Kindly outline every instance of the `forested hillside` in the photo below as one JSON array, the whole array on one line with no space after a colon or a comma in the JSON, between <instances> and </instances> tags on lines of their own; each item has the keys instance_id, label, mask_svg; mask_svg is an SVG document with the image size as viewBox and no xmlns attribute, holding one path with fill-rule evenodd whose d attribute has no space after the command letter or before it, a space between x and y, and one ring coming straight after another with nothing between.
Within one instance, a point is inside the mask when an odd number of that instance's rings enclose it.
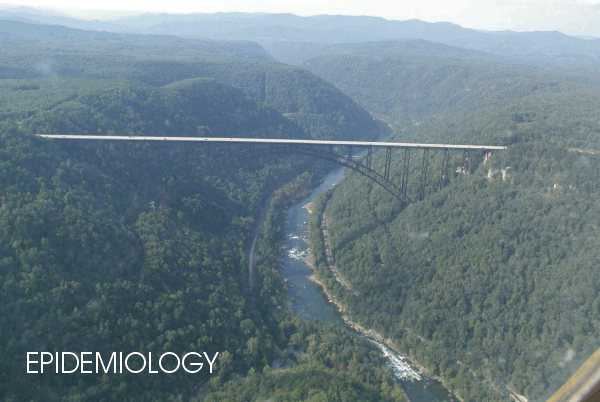
<instances>
[{"instance_id":1,"label":"forested hillside","mask_svg":"<svg viewBox=\"0 0 600 402\"><path fill-rule=\"evenodd\" d=\"M278 60L286 63L305 67L304 62L320 56L364 55L381 58L388 56L401 55L402 59L428 56L443 57L456 57L470 59L477 59L481 61L495 61L516 62L509 59L479 51L450 46L440 43L417 39L398 39L393 41L389 41L337 43L333 44L316 42L261 40L261 45Z\"/></svg>"},{"instance_id":2,"label":"forested hillside","mask_svg":"<svg viewBox=\"0 0 600 402\"><path fill-rule=\"evenodd\" d=\"M0 401L196 400L242 400L253 394L293 401L358 399L405 402L404 395L379 355L350 335L337 333L330 327L293 320L283 307L286 295L276 266L286 204L318 179L326 167L306 160L266 159L238 165L184 188L160 206L157 195L178 178L228 150L215 146L210 148L170 143L84 142L54 141L35 137L34 133L282 138L337 138L354 126L354 139L378 137L382 132L367 113L333 87L305 71L276 64L246 62L220 57L218 62L197 52L184 62L166 51L172 39L144 37L150 47L165 49L146 61L142 44L139 53L129 55L131 40L118 57L118 39L102 37L82 43L19 43L25 51L17 58L15 39L3 42L0 94L0 309ZM25 374L26 352L98 351L106 358L114 351L158 356L165 352L219 354L211 375L206 367L194 376L180 370L175 374L57 374L47 368L45 374ZM271 194L283 185L273 196L260 246L263 256L250 287L246 257L260 212ZM260 76L272 78L269 84L260 84Z\"/></svg>"},{"instance_id":3,"label":"forested hillside","mask_svg":"<svg viewBox=\"0 0 600 402\"><path fill-rule=\"evenodd\" d=\"M5 121L2 131L2 249L3 265L2 320L4 349L2 391L6 398L47 400L62 399L74 385L70 398L101 397L112 400L135 395L161 399L172 393L170 386L181 391L192 386L189 378L161 379L149 389L139 378L100 380L100 376L75 378L47 375L43 378L21 375L22 357L30 350L139 350L200 349L231 350L231 357L236 360L237 340L223 335L232 333L242 320L253 320L262 329L264 319L243 307L247 303L246 274L240 261L245 256L244 239L239 234L251 231L252 215L270 184L257 172L230 176L237 185L231 187L223 179L207 181L198 195L180 201L177 208L160 208L151 213L147 204L168 179L185 173L201 160L188 161L179 147L95 145L63 145L31 137L32 131L108 133L114 131L136 135L154 130L177 132L202 126L209 130L228 129L243 135L249 127L266 135L273 126L280 136L303 133L274 111L258 107L238 90L210 80L200 80L176 90L159 90L128 84L119 89L105 90L43 109L16 124ZM182 109L191 103L197 106L195 114ZM259 186L255 193L244 191L245 186ZM279 171L292 173L290 167L280 166ZM267 357L273 348L261 348ZM124 384L120 389L113 381Z\"/></svg>"},{"instance_id":4,"label":"forested hillside","mask_svg":"<svg viewBox=\"0 0 600 402\"><path fill-rule=\"evenodd\" d=\"M182 80L200 77L212 78L240 89L257 102L274 108L299 125L313 137L327 139L341 139L376 138L380 129L369 115L332 85L300 68L262 61L241 60L229 57L234 45L228 44L221 46L219 42L212 42L212 47L193 41L172 37L151 37L136 35L99 34L65 28L71 36L84 38L70 42L53 42L46 39L48 35L52 38L56 32L34 35L29 24L5 21L0 23L0 29L5 29L9 34L8 39L0 44L0 79L81 77L99 79L120 79L160 87ZM51 80L44 80L46 88L54 86ZM17 89L21 84L10 85Z\"/></svg>"},{"instance_id":5,"label":"forested hillside","mask_svg":"<svg viewBox=\"0 0 600 402\"><path fill-rule=\"evenodd\" d=\"M398 347L441 377L467 401L496 400L508 387L532 401L543 401L555 391L600 344L597 336L600 326L598 261L599 219L600 122L596 112L600 99L597 81L581 72L549 74L455 59L408 60L402 64L401 56L378 59L365 56L322 57L309 62L313 71L334 83L365 107L402 127L393 139L508 146L508 150L495 153L489 159L480 154L470 154L468 174L453 173L451 184L438 191L442 155L431 153L426 199L402 209L386 193L358 175L352 174L321 202L327 215L330 241L337 269L359 295L344 291L331 277L327 281L357 321L393 339ZM420 167L420 154L412 154L411 192L415 187ZM401 171L401 155L393 155L392 175L397 182ZM322 245L313 249L321 260L320 274L326 279L330 274L322 256ZM451 171L463 170L462 154L451 154ZM503 181L501 170L511 167L512 173ZM312 236L318 243L318 226L313 226ZM382 155L373 162L382 167Z\"/></svg>"},{"instance_id":6,"label":"forested hillside","mask_svg":"<svg viewBox=\"0 0 600 402\"><path fill-rule=\"evenodd\" d=\"M66 142L38 139L34 133L371 140L394 131L389 140L504 145L508 150L492 154L470 153L465 167L462 153L451 153L449 183L440 189L441 154L431 153L425 200L402 206L385 191L359 175L351 174L314 204L310 240L319 276L356 322L383 335L459 393L464 401L508 401L508 389L537 402L549 396L600 344L599 256L600 197L600 82L594 73L597 45L549 35L533 35L524 43L491 49L496 53L543 52L552 41L560 44L550 54L517 61L422 40L339 45L270 43L282 52L322 55L295 67L278 63L256 43L83 31L63 27L0 21L0 331L0 401L152 400L405 401L405 397L379 354L351 334L292 318L284 307L286 294L278 269L286 206L320 178L326 166L305 159L264 159L236 165L174 193L171 183L229 149L164 143ZM159 375L86 375L24 374L26 351L71 351L165 353L220 352L214 373ZM381 20L326 16L309 20L289 15L241 17L183 23L155 16L158 27L143 27L145 19L130 23L141 29L167 32L221 26L221 37L287 35L300 42L324 37L330 41L366 40L362 33L380 25ZM409 23L388 25L387 35L414 29L416 34L462 44L467 33L479 49L489 36L448 24ZM321 224L324 215L336 268L357 293L347 291L333 279L325 260ZM257 249L262 257L250 284L247 254L261 214L265 216ZM408 195L416 193L421 152L412 152ZM568 65L586 64L586 69L552 69L570 45L574 53ZM400 153L392 154L391 178L398 183L403 165ZM485 46L505 45L514 38L507 32ZM383 169L384 157L376 152L372 166ZM284 25L256 27L256 21L280 21ZM538 57L553 63L540 69ZM161 204L163 190L173 197Z\"/></svg>"},{"instance_id":7,"label":"forested hillside","mask_svg":"<svg viewBox=\"0 0 600 402\"><path fill-rule=\"evenodd\" d=\"M114 33L103 31L99 32L81 29L75 29L59 25L34 24L23 22L6 20L0 16L0 22L1 42L3 51L9 51L20 50L20 56L26 56L25 50L33 56L39 56L43 54L49 56L57 56L60 52L75 53L102 52L113 57L168 59L186 60L203 59L241 59L271 61L275 61L261 46L254 42L244 41L231 41L196 39L187 39L165 35L141 35Z\"/></svg>"},{"instance_id":8,"label":"forested hillside","mask_svg":"<svg viewBox=\"0 0 600 402\"><path fill-rule=\"evenodd\" d=\"M376 400L404 400L382 362L365 358L370 352L360 344L346 352L361 359L361 363L349 361L350 357L318 357L309 344L311 331L302 323L286 321L286 313L276 308L285 302L277 270L259 268L255 296L250 293L244 257L257 212L269 191L304 168L288 162L248 170L248 166L205 181L181 194L169 207L150 208L149 202L166 183L200 164L205 153L196 150L195 155L178 146L104 144L63 144L32 137L32 131L178 135L198 129L198 134L225 132L232 136L304 137L305 133L274 110L256 105L239 90L210 79L198 79L156 89L135 84L116 83L112 89L100 90L28 113L16 124L5 118L2 128L2 199L0 251L2 258L2 341L4 345L0 383L3 400L158 400L195 395L195 389L210 378L207 372L198 376L172 375L154 379L147 376L56 375L51 373L38 376L21 374L25 351L93 350L108 354L116 350L159 353L170 351L181 353L191 350L221 353L212 384L216 393L232 373L243 373L253 368L268 380L267 367L295 334L294 347L307 349L308 357L298 360L299 367L276 381L292 388L293 381L304 381L307 393L326 392L330 384L306 379L306 367L317 368L335 378L341 363L350 370L376 370L378 377L349 379L341 389ZM68 92L69 86L82 87L82 79L61 79L59 87ZM282 358L297 360L291 351ZM293 400L306 400L308 394L301 394ZM332 331L322 327L323 337ZM257 373L252 381L264 381Z\"/></svg>"},{"instance_id":9,"label":"forested hillside","mask_svg":"<svg viewBox=\"0 0 600 402\"><path fill-rule=\"evenodd\" d=\"M597 88L600 84L595 74L587 70L541 70L531 67L520 66L499 58L425 42L407 42L393 46L383 42L360 46L356 45L346 49L349 54L322 56L307 61L301 65L336 86L370 112L386 116L386 120L395 121L406 127L448 117L465 118L473 113L493 112L513 99L535 99L536 95L543 102L553 102L556 96L584 89L583 96L591 92L590 87ZM452 124L456 121L451 118L448 123Z\"/></svg>"}]
</instances>

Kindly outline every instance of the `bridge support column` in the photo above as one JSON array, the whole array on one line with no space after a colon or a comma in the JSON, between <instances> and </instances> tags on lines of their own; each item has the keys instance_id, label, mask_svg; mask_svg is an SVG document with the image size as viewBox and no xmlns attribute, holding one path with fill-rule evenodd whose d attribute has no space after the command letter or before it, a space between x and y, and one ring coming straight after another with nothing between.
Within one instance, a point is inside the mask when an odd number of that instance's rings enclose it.
<instances>
[{"instance_id":1,"label":"bridge support column","mask_svg":"<svg viewBox=\"0 0 600 402\"><path fill-rule=\"evenodd\" d=\"M405 148L404 153L403 169L402 174L401 191L406 195L408 192L409 167L410 157L410 148Z\"/></svg>"},{"instance_id":2,"label":"bridge support column","mask_svg":"<svg viewBox=\"0 0 600 402\"><path fill-rule=\"evenodd\" d=\"M462 173L464 174L468 174L468 163L467 150L463 150L463 154L462 169Z\"/></svg>"},{"instance_id":3,"label":"bridge support column","mask_svg":"<svg viewBox=\"0 0 600 402\"><path fill-rule=\"evenodd\" d=\"M370 170L371 169L372 153L372 147L368 147L367 154L367 166Z\"/></svg>"},{"instance_id":4,"label":"bridge support column","mask_svg":"<svg viewBox=\"0 0 600 402\"><path fill-rule=\"evenodd\" d=\"M449 153L449 149L443 149L443 156L441 172L440 177L440 182L439 189L441 190L447 184L449 173L449 166L450 160Z\"/></svg>"},{"instance_id":5,"label":"bridge support column","mask_svg":"<svg viewBox=\"0 0 600 402\"><path fill-rule=\"evenodd\" d=\"M423 200L425 196L426 180L428 164L429 148L423 148L423 154L421 174L419 181L418 195L417 198L419 200Z\"/></svg>"},{"instance_id":6,"label":"bridge support column","mask_svg":"<svg viewBox=\"0 0 600 402\"><path fill-rule=\"evenodd\" d=\"M347 160L350 162L354 161L353 160L353 148L350 144L348 147L348 151Z\"/></svg>"},{"instance_id":7,"label":"bridge support column","mask_svg":"<svg viewBox=\"0 0 600 402\"><path fill-rule=\"evenodd\" d=\"M389 179L391 164L391 149L392 148L388 147L386 149L386 155L384 171L384 177L386 180L390 180Z\"/></svg>"}]
</instances>

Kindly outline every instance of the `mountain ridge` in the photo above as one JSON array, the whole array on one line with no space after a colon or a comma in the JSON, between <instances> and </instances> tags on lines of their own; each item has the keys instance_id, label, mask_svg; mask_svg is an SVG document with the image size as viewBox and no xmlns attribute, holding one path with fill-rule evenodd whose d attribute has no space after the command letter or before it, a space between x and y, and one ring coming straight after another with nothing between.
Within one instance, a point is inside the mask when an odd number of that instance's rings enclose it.
<instances>
[{"instance_id":1,"label":"mountain ridge","mask_svg":"<svg viewBox=\"0 0 600 402\"><path fill-rule=\"evenodd\" d=\"M469 49L479 50L494 54L515 57L545 54L554 57L585 57L596 63L600 58L600 40L587 40L555 31L535 31L527 32L505 31L482 31L462 27L451 22L444 21L432 23L414 19L402 21L385 19L381 17L358 16L322 15L306 17L289 14L253 14L243 13L185 14L146 14L121 18L110 22L77 20L73 18L42 15L23 12L14 13L1 11L0 18L24 18L43 23L58 23L69 27L127 33L166 34L187 37L232 40L242 39L255 41L280 39L330 43L408 39L423 39ZM553 42L560 37L560 45Z\"/></svg>"}]
</instances>

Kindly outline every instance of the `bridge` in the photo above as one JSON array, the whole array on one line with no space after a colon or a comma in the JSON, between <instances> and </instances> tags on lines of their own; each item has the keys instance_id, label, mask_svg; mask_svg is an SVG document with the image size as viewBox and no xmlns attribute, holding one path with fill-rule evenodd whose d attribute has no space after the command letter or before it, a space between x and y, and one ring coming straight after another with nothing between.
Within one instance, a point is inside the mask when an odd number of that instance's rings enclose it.
<instances>
[{"instance_id":1,"label":"bridge","mask_svg":"<svg viewBox=\"0 0 600 402\"><path fill-rule=\"evenodd\" d=\"M439 175L439 188L444 187L449 180L450 170L450 151L459 152L462 157L462 171L468 171L468 153L477 151L485 153L506 149L506 147L498 146L405 143L387 142L337 141L286 139L228 138L206 137L168 137L146 136L106 136L84 135L42 134L35 134L39 137L69 140L132 141L169 141L202 143L207 145L214 144L227 144L227 154L211 160L210 153L206 163L168 185L159 195L159 202L163 203L180 190L207 175L220 171L240 162L268 156L281 155L297 155L313 157L341 165L360 173L379 185L402 203L412 203L413 199L408 194L408 185L411 151L422 150L420 173L415 199L420 200L424 199L427 177L429 154L431 150L440 150L443 154L442 166ZM394 183L390 178L392 151L400 149L403 153L400 183ZM386 151L383 172L376 171L372 165L373 151L380 148ZM365 157L355 161L357 151L366 152Z\"/></svg>"}]
</instances>

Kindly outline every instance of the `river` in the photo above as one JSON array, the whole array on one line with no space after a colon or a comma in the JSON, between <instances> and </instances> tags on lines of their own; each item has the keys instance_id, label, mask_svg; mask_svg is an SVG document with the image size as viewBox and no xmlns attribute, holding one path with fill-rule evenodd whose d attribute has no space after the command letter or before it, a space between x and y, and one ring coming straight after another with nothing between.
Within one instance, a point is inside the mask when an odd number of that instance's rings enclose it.
<instances>
[{"instance_id":1,"label":"river","mask_svg":"<svg viewBox=\"0 0 600 402\"><path fill-rule=\"evenodd\" d=\"M327 190L340 181L343 176L343 167L329 173L321 185L312 191L310 195L294 203L288 210L288 219L284 244L286 251L283 259L281 276L288 287L288 297L291 303L293 314L307 320L319 319L330 324L358 333L348 325L344 321L336 306L330 302L320 286L308 279L313 270L304 262L308 246L305 241L308 234L308 223L310 215L307 209L303 207L314 199L318 194ZM370 340L373 345L381 350L388 358L388 363L392 369L394 374L408 397L413 402L459 402L441 383L420 375L417 369L401 356L380 343Z\"/></svg>"}]
</instances>

